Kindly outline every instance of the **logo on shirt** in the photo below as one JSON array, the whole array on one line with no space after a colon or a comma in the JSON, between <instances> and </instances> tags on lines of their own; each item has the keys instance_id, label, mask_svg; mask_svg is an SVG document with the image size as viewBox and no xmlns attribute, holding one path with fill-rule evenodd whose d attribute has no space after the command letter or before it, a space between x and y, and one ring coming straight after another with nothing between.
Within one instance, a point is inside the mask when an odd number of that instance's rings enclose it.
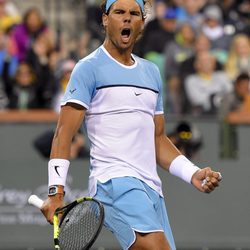
<instances>
[{"instance_id":1,"label":"logo on shirt","mask_svg":"<svg viewBox=\"0 0 250 250\"><path fill-rule=\"evenodd\" d=\"M68 91L71 93L72 95L76 90L76 88L73 89Z\"/></svg>"},{"instance_id":2,"label":"logo on shirt","mask_svg":"<svg viewBox=\"0 0 250 250\"><path fill-rule=\"evenodd\" d=\"M135 96L139 96L143 93L138 93L134 92Z\"/></svg>"}]
</instances>

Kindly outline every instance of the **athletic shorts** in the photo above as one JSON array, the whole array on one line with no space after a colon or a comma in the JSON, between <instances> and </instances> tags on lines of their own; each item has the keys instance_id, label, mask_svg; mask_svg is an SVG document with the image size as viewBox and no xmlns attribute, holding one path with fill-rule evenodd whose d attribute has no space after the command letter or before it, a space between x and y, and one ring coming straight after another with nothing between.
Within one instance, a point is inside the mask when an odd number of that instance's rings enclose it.
<instances>
[{"instance_id":1,"label":"athletic shorts","mask_svg":"<svg viewBox=\"0 0 250 250\"><path fill-rule=\"evenodd\" d=\"M109 230L115 235L123 249L128 249L135 241L135 231L143 233L156 232L164 232L172 250L176 249L166 210L164 199L155 191L142 181L133 177L120 177L118 178L114 178L104 183L98 182L95 198L99 200L103 203L105 211L105 217L104 224L108 230Z\"/></svg>"}]
</instances>

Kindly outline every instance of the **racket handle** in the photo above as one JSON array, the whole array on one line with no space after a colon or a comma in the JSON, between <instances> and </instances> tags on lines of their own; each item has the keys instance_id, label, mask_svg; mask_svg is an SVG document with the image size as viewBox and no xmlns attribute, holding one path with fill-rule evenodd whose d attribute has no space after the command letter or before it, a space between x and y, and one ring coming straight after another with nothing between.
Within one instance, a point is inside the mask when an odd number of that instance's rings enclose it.
<instances>
[{"instance_id":1,"label":"racket handle","mask_svg":"<svg viewBox=\"0 0 250 250\"><path fill-rule=\"evenodd\" d=\"M34 206L40 209L41 209L42 205L43 205L44 201L37 196L35 195L31 195L28 200L28 202L29 204Z\"/></svg>"}]
</instances>

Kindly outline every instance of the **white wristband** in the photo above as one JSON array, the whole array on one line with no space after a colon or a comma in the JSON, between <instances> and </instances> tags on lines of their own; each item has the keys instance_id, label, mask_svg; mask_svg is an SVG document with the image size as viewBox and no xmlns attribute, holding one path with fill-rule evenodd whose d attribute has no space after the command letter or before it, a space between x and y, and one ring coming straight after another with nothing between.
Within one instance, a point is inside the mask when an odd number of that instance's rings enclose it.
<instances>
[{"instance_id":1,"label":"white wristband","mask_svg":"<svg viewBox=\"0 0 250 250\"><path fill-rule=\"evenodd\" d=\"M68 160L64 159L51 159L48 164L48 186L55 185L61 185L65 187L68 170L70 163Z\"/></svg>"},{"instance_id":2,"label":"white wristband","mask_svg":"<svg viewBox=\"0 0 250 250\"><path fill-rule=\"evenodd\" d=\"M201 169L195 165L183 155L179 155L172 161L169 168L169 172L173 175L174 175L180 178L189 183L191 183L191 181L193 174L197 171Z\"/></svg>"}]
</instances>

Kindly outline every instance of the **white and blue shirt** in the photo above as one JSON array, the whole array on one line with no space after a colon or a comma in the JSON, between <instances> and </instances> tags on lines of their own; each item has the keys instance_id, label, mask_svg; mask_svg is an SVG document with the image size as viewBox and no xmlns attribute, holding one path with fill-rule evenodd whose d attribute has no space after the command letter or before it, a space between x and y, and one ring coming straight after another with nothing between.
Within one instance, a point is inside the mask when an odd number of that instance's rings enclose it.
<instances>
[{"instance_id":1,"label":"white and blue shirt","mask_svg":"<svg viewBox=\"0 0 250 250\"><path fill-rule=\"evenodd\" d=\"M112 178L127 176L132 176L140 179L146 183L152 188L162 195L161 181L157 173L155 149L155 138L154 115L159 114L163 114L162 85L161 78L158 68L152 63L136 56L132 55L135 62L132 66L125 66L114 59L102 45L88 56L78 62L73 71L61 105L71 102L79 104L83 106L87 109L85 117L85 121L90 142L90 170L89 187L90 195L94 195L96 191L96 181L105 182Z\"/></svg>"}]
</instances>

